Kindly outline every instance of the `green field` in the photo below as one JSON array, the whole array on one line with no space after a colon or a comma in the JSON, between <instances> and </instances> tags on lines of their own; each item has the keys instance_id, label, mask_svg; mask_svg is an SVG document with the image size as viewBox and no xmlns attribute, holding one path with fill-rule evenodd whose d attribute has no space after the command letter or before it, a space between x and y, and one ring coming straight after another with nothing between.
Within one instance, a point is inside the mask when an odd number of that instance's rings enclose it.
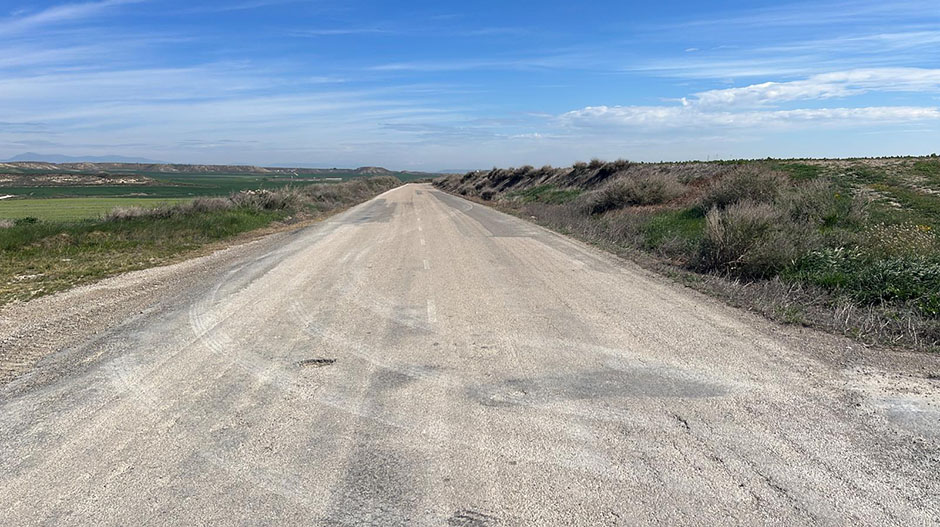
<instances>
[{"instance_id":1,"label":"green field","mask_svg":"<svg viewBox=\"0 0 940 527\"><path fill-rule=\"evenodd\" d=\"M188 200L188 198L154 198L132 197L81 197L77 198L39 199L16 199L0 200L0 219L14 219L32 217L46 221L69 221L96 218L119 206L155 207L166 204L172 204Z\"/></svg>"}]
</instances>

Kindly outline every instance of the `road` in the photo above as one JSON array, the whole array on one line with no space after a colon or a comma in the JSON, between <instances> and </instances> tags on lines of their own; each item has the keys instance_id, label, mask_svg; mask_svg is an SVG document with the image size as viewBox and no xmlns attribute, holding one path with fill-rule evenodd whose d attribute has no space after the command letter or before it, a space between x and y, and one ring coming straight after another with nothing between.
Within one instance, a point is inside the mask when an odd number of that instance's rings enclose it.
<instances>
[{"instance_id":1,"label":"road","mask_svg":"<svg viewBox=\"0 0 940 527\"><path fill-rule=\"evenodd\" d=\"M322 223L169 269L146 271L1 311L8 363L13 349L32 350L31 369L0 388L0 525L427 525L431 526L564 525L940 525L940 356L868 350L849 341L800 328L782 327L726 306L624 261L521 220L420 185L405 185Z\"/></svg>"}]
</instances>

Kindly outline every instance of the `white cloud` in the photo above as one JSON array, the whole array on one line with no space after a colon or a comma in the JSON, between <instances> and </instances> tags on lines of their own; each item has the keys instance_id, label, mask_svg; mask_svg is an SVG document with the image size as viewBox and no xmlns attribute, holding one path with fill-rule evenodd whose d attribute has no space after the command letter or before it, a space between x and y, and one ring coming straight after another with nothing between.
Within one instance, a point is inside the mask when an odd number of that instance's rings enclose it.
<instances>
[{"instance_id":1,"label":"white cloud","mask_svg":"<svg viewBox=\"0 0 940 527\"><path fill-rule=\"evenodd\" d=\"M861 94L872 91L885 92L940 92L940 69L904 68L871 68L821 74L811 76L807 79L787 82L769 82L736 88L712 90L695 94L690 103L702 107L723 107L772 105L790 101L844 97Z\"/></svg>"},{"instance_id":2,"label":"white cloud","mask_svg":"<svg viewBox=\"0 0 940 527\"><path fill-rule=\"evenodd\" d=\"M594 106L568 112L560 116L561 123L570 127L606 130L613 128L672 129L731 128L784 128L809 125L820 126L857 125L879 123L902 123L927 120L940 120L940 108L899 106L881 107L803 109L760 111L705 111L689 106Z\"/></svg>"}]
</instances>

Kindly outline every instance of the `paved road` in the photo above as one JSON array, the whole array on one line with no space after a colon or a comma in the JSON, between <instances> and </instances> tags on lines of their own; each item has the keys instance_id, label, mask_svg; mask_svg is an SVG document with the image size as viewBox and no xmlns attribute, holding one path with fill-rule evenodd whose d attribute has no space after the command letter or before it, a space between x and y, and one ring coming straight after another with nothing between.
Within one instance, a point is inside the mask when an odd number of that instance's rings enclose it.
<instances>
[{"instance_id":1,"label":"paved road","mask_svg":"<svg viewBox=\"0 0 940 527\"><path fill-rule=\"evenodd\" d=\"M0 524L162 525L229 524L497 526L502 525L893 525L932 525L940 518L940 463L937 356L879 353L805 330L778 328L554 233L420 185L406 185L323 223L243 249L227 260L211 261L126 316L114 310L107 327L40 361L37 368L0 389ZM120 281L109 281L40 306L75 309L83 295L101 295L120 288Z\"/></svg>"}]
</instances>

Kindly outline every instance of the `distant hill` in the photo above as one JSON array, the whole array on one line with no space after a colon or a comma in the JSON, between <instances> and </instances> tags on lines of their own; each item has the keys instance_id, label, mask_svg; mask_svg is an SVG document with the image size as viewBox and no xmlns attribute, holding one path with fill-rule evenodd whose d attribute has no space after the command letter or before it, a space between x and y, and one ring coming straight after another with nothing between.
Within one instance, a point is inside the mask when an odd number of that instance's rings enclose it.
<instances>
[{"instance_id":1,"label":"distant hill","mask_svg":"<svg viewBox=\"0 0 940 527\"><path fill-rule=\"evenodd\" d=\"M231 174L260 175L276 177L288 177L345 178L359 176L394 176L405 181L435 177L441 174L407 171L392 171L382 167L368 166L353 169L339 168L312 168L266 167L247 165L223 165L177 164L153 162L93 162L87 161L58 163L34 161L0 161L0 174L45 173L74 174L113 174L117 175L138 174ZM16 158L31 156L34 154L24 154Z\"/></svg>"},{"instance_id":2,"label":"distant hill","mask_svg":"<svg viewBox=\"0 0 940 527\"><path fill-rule=\"evenodd\" d=\"M89 162L96 163L147 163L154 164L163 162L150 159L121 156L71 156L56 154L42 154L31 152L27 152L2 161L5 162L31 162L64 163Z\"/></svg>"}]
</instances>

